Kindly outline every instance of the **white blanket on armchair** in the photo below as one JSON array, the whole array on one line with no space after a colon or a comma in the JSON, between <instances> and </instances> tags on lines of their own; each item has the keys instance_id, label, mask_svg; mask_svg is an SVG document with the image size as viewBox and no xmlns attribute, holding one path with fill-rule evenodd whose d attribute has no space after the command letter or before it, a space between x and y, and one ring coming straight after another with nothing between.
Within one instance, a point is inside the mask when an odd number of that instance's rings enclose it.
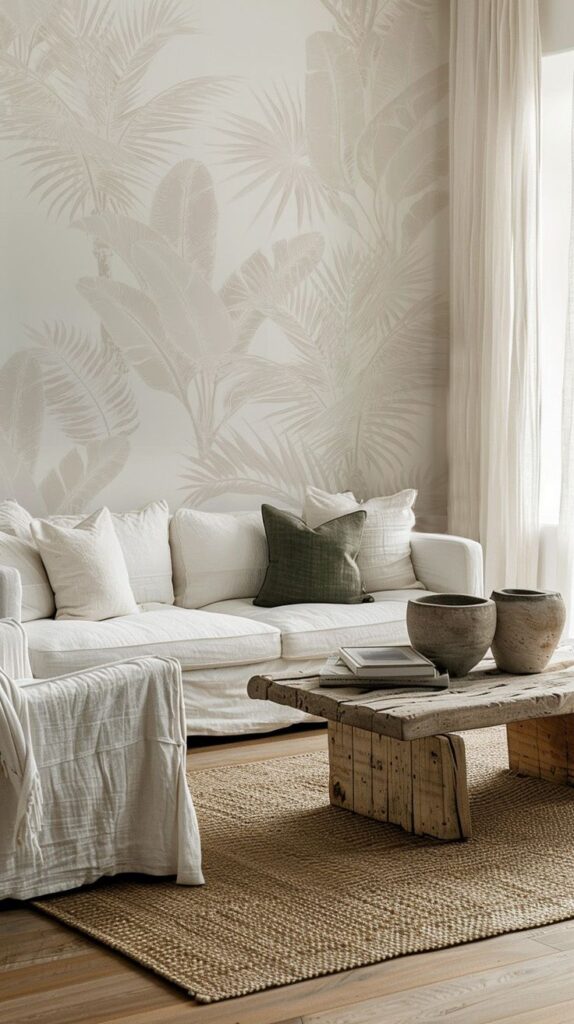
<instances>
[{"instance_id":1,"label":"white blanket on armchair","mask_svg":"<svg viewBox=\"0 0 574 1024\"><path fill-rule=\"evenodd\" d=\"M2 829L9 833L12 826L12 839L8 834L7 839L14 845L27 847L32 858L43 859L37 838L43 823L41 778L35 760L30 728L26 695L17 682L12 680L0 668L0 765L5 777L14 789L16 800L15 814L12 821L8 820L2 822Z\"/></svg>"},{"instance_id":2,"label":"white blanket on armchair","mask_svg":"<svg viewBox=\"0 0 574 1024\"><path fill-rule=\"evenodd\" d=\"M72 888L121 871L176 876L180 884L202 884L200 841L194 808L185 777L186 739L180 667L173 659L141 658L96 668L49 680L20 680L16 685L24 701L10 703L10 688L4 687L0 715L4 712L0 734L8 751L10 738L17 739L19 764L24 767L27 753L31 758L27 780L23 774L16 784L0 773L0 898L25 898ZM23 798L33 782L36 767L41 788L39 817L37 798L26 804L31 812L22 830ZM37 837L41 857L30 841L21 841L27 828ZM11 750L10 763L17 765Z\"/></svg>"}]
</instances>

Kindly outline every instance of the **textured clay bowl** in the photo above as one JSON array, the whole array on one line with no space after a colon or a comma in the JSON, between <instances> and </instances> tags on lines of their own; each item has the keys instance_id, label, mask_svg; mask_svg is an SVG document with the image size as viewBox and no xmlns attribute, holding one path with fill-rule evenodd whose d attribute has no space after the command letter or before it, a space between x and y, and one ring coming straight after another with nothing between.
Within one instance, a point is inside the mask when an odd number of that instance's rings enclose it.
<instances>
[{"instance_id":1,"label":"textured clay bowl","mask_svg":"<svg viewBox=\"0 0 574 1024\"><path fill-rule=\"evenodd\" d=\"M543 672L549 662L562 634L566 616L564 601L558 592L519 589L506 589L493 592L491 596L497 606L497 626L492 645L492 652L498 668L502 671L520 675Z\"/></svg>"},{"instance_id":2,"label":"textured clay bowl","mask_svg":"<svg viewBox=\"0 0 574 1024\"><path fill-rule=\"evenodd\" d=\"M481 660L492 643L496 626L496 606L493 600L466 595L439 594L408 601L406 621L409 637L412 645L415 649L435 663L437 667L455 677L465 676Z\"/></svg>"}]
</instances>

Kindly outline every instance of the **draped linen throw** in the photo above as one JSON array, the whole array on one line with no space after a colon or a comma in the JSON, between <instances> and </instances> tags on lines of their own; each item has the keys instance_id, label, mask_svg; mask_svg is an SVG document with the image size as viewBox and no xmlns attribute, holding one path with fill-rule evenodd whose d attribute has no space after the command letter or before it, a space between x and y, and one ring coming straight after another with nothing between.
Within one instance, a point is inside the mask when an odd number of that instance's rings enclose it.
<instances>
[{"instance_id":1,"label":"draped linen throw","mask_svg":"<svg viewBox=\"0 0 574 1024\"><path fill-rule=\"evenodd\" d=\"M34 860L43 860L38 841L38 835L42 826L42 786L33 750L26 693L0 669L0 765L15 791L17 799L13 839L16 844L26 846Z\"/></svg>"},{"instance_id":2,"label":"draped linen throw","mask_svg":"<svg viewBox=\"0 0 574 1024\"><path fill-rule=\"evenodd\" d=\"M128 872L175 876L180 885L202 885L200 840L195 811L186 778L186 747L185 718L180 664L172 658L131 658L47 680L24 678L13 684L2 674L0 681L0 749L14 788L0 775L0 898L24 899L80 886L106 875ZM35 835L42 850L42 859L30 849ZM43 815L40 808L38 784L43 789ZM16 842L14 824L24 842Z\"/></svg>"},{"instance_id":3,"label":"draped linen throw","mask_svg":"<svg viewBox=\"0 0 574 1024\"><path fill-rule=\"evenodd\" d=\"M537 0L451 0L451 350L449 428L449 531L479 540L485 549L486 593L494 586L536 586L538 551L538 522L540 441L537 241L538 218L540 51Z\"/></svg>"},{"instance_id":4,"label":"draped linen throw","mask_svg":"<svg viewBox=\"0 0 574 1024\"><path fill-rule=\"evenodd\" d=\"M42 825L42 791L40 775L34 756L26 695L14 680L33 676L28 658L25 634L21 624L15 620L7 619L0 622L0 768L8 779L15 793L16 807L12 839L15 844L25 847L34 862L41 862L42 857L38 841L38 834Z\"/></svg>"}]
</instances>

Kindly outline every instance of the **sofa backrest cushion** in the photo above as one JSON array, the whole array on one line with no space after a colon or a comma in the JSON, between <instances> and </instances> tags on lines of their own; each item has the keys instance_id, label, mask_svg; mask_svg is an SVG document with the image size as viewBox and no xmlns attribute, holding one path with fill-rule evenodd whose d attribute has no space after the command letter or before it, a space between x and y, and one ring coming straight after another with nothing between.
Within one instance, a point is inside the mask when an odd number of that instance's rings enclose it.
<instances>
[{"instance_id":1,"label":"sofa backrest cushion","mask_svg":"<svg viewBox=\"0 0 574 1024\"><path fill-rule=\"evenodd\" d=\"M10 499L0 501L0 531L7 534L18 537L31 542L30 527L32 516L16 500Z\"/></svg>"},{"instance_id":2,"label":"sofa backrest cushion","mask_svg":"<svg viewBox=\"0 0 574 1024\"><path fill-rule=\"evenodd\" d=\"M52 617L55 612L54 595L40 555L35 545L31 541L0 531L0 565L17 569L20 575L22 584L22 602L21 617L23 622Z\"/></svg>"},{"instance_id":3,"label":"sofa backrest cushion","mask_svg":"<svg viewBox=\"0 0 574 1024\"><path fill-rule=\"evenodd\" d=\"M212 603L242 597L253 597L258 593L264 579L268 562L267 542L260 512L219 513L180 508L173 516L170 525L170 540L174 576L175 604L187 608L199 608Z\"/></svg>"},{"instance_id":4,"label":"sofa backrest cushion","mask_svg":"<svg viewBox=\"0 0 574 1024\"><path fill-rule=\"evenodd\" d=\"M166 501L161 500L150 503L141 509L119 513L111 512L112 521L127 567L133 594L137 604L152 603L173 604L174 600L169 532L169 508ZM9 500L0 503L0 529L34 543L30 526L33 517L16 502ZM41 520L58 526L73 528L85 519L85 515L58 515L47 517Z\"/></svg>"},{"instance_id":5,"label":"sofa backrest cushion","mask_svg":"<svg viewBox=\"0 0 574 1024\"><path fill-rule=\"evenodd\" d=\"M137 604L152 602L174 604L171 555L169 541L169 508L166 501L160 500L149 504L142 509L120 513L112 513L112 520L126 563L133 593Z\"/></svg>"},{"instance_id":6,"label":"sofa backrest cushion","mask_svg":"<svg viewBox=\"0 0 574 1024\"><path fill-rule=\"evenodd\" d=\"M413 507L417 494L415 489L407 489L389 496L372 498L362 503L357 501L351 492L331 494L309 486L306 492L303 517L308 526L315 528L327 521L363 508L367 514L360 551L357 560L365 588L369 593L387 590L424 589L423 585L417 581L411 560L410 545L410 535L415 522Z\"/></svg>"},{"instance_id":7,"label":"sofa backrest cushion","mask_svg":"<svg viewBox=\"0 0 574 1024\"><path fill-rule=\"evenodd\" d=\"M109 618L131 614L138 610L131 588L126 564L108 508L103 508L74 526L62 526L40 519L32 521L31 530L45 566L55 596L56 618L98 621Z\"/></svg>"}]
</instances>

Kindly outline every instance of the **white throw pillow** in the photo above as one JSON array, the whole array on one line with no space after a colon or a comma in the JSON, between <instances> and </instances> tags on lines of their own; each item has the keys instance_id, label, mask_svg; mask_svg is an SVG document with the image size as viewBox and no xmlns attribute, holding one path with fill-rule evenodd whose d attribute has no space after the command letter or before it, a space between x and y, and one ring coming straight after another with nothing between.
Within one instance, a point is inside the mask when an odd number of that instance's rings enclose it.
<instances>
[{"instance_id":1,"label":"white throw pillow","mask_svg":"<svg viewBox=\"0 0 574 1024\"><path fill-rule=\"evenodd\" d=\"M141 509L119 513L111 512L112 522L124 556L134 597L138 604L154 602L169 604L174 603L171 556L169 541L169 508L166 501L160 500L151 503ZM54 515L41 520L55 525L65 527L76 527L86 515Z\"/></svg>"},{"instance_id":2,"label":"white throw pillow","mask_svg":"<svg viewBox=\"0 0 574 1024\"><path fill-rule=\"evenodd\" d=\"M372 498L362 503L358 502L351 492L331 494L309 486L306 492L303 517L308 526L314 528L329 520L345 515L358 509L364 509L367 513L361 546L357 560L367 593L386 590L425 589L416 579L411 559L410 544L410 534L416 520L412 508L418 492L411 488L390 496Z\"/></svg>"},{"instance_id":3,"label":"white throw pillow","mask_svg":"<svg viewBox=\"0 0 574 1024\"><path fill-rule=\"evenodd\" d=\"M7 499L0 502L0 531L26 540L31 542L30 525L33 517L14 499Z\"/></svg>"},{"instance_id":4,"label":"white throw pillow","mask_svg":"<svg viewBox=\"0 0 574 1024\"><path fill-rule=\"evenodd\" d=\"M173 515L170 526L170 538L174 576L175 604L187 608L198 608L213 603L241 597L253 597L258 593L264 579L268 563L267 541L260 512L220 513L181 509Z\"/></svg>"},{"instance_id":5,"label":"white throw pillow","mask_svg":"<svg viewBox=\"0 0 574 1024\"><path fill-rule=\"evenodd\" d=\"M22 589L22 602L21 617L23 622L52 617L55 612L54 595L41 558L34 544L15 536L0 531L0 565L17 569L21 577Z\"/></svg>"},{"instance_id":6,"label":"white throw pillow","mask_svg":"<svg viewBox=\"0 0 574 1024\"><path fill-rule=\"evenodd\" d=\"M31 526L33 536L42 558L55 596L56 618L81 619L96 621L137 612L138 608L132 592L125 560L108 509L104 507L73 527L56 525L45 520L33 520Z\"/></svg>"}]
</instances>

